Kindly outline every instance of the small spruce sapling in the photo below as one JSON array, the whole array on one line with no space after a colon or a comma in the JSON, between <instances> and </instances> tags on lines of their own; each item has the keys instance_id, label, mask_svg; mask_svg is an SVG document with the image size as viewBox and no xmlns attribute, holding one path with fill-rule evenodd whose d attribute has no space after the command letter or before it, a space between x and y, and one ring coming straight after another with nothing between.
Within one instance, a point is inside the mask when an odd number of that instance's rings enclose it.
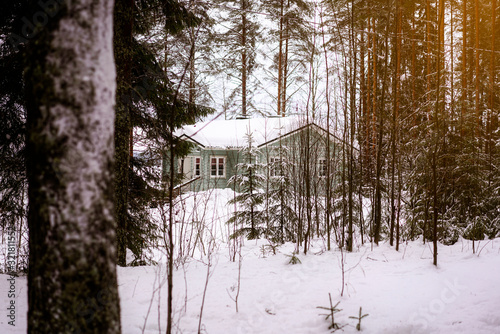
<instances>
[{"instance_id":1,"label":"small spruce sapling","mask_svg":"<svg viewBox=\"0 0 500 334\"><path fill-rule=\"evenodd\" d=\"M246 226L240 228L230 237L234 238L245 235L249 240L258 239L264 230L263 226L264 217L261 205L263 203L264 197L262 190L262 184L264 177L260 172L262 165L258 161L259 150L253 145L254 141L249 127L245 136L248 146L244 147L240 152L244 157L245 161L236 165L240 172L229 179L228 184L234 184L240 193L227 202L230 204L238 204L239 209L234 212L228 223L233 224L239 222Z\"/></svg>"},{"instance_id":2,"label":"small spruce sapling","mask_svg":"<svg viewBox=\"0 0 500 334\"><path fill-rule=\"evenodd\" d=\"M327 328L332 330L332 333L338 330L343 328L345 326L340 326L339 324L335 322L334 315L334 314L339 312L343 310L341 309L337 309L337 307L340 303L341 302L337 302L334 307L332 301L330 292L329 295L330 307L325 307L319 306L316 308L323 309L329 311L329 313L327 314L319 314L325 316L325 320L328 320L330 317L331 325Z\"/></svg>"},{"instance_id":3,"label":"small spruce sapling","mask_svg":"<svg viewBox=\"0 0 500 334\"><path fill-rule=\"evenodd\" d=\"M356 328L359 332L361 329L361 319L368 316L370 314L362 314L362 309L360 306L359 312L359 316L358 317L352 316L348 317L352 319L357 319L358 321L358 325L357 323Z\"/></svg>"},{"instance_id":4,"label":"small spruce sapling","mask_svg":"<svg viewBox=\"0 0 500 334\"><path fill-rule=\"evenodd\" d=\"M265 245L261 245L260 250L263 258L265 258L267 254L273 253L271 254L276 255L277 245L269 244Z\"/></svg>"},{"instance_id":5,"label":"small spruce sapling","mask_svg":"<svg viewBox=\"0 0 500 334\"><path fill-rule=\"evenodd\" d=\"M291 254L293 255L284 255L290 258L290 261L287 263L295 265L296 264L301 264L301 262L299 258L297 257L295 252L293 253Z\"/></svg>"},{"instance_id":6,"label":"small spruce sapling","mask_svg":"<svg viewBox=\"0 0 500 334\"><path fill-rule=\"evenodd\" d=\"M267 249L271 251L274 254L272 255L276 255L276 251L277 251L278 246L279 245L270 243L267 245L265 245Z\"/></svg>"}]
</instances>

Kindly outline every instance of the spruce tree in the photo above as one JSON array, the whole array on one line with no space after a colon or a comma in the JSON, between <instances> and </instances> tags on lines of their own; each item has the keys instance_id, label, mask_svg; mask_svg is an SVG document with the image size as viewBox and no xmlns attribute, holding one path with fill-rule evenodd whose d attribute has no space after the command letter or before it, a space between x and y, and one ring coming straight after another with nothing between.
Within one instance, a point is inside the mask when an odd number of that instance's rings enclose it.
<instances>
[{"instance_id":1,"label":"spruce tree","mask_svg":"<svg viewBox=\"0 0 500 334\"><path fill-rule=\"evenodd\" d=\"M268 222L266 233L269 238L273 241L283 243L287 241L294 241L296 237L293 232L293 228L296 224L298 219L297 214L294 209L294 197L292 183L292 175L293 163L290 159L288 154L288 147L280 143L279 147L271 152L274 156L273 161L268 162L266 167L270 170L269 177L270 188L267 195L269 199L269 203L266 215Z\"/></svg>"},{"instance_id":2,"label":"spruce tree","mask_svg":"<svg viewBox=\"0 0 500 334\"><path fill-rule=\"evenodd\" d=\"M168 41L174 41L171 36L180 34L183 30L197 26L205 15L202 13L198 16L188 10L184 4L177 1L157 0L139 1L117 0L115 4L114 18L115 24L114 44L117 72L117 87L115 133L116 158L115 169L116 189L115 187L116 215L118 226L118 265L126 265L126 248L132 250L137 260L143 258L143 250L151 238L155 237L155 227L151 222L148 211L151 202L167 193L160 187L176 180L169 180L169 173L164 173L155 165L171 151L170 144L177 140L173 135L174 131L181 126L194 123L198 118L207 114L213 110L194 104L179 88L185 79L186 73L192 59L188 58L181 66L183 70L176 77L170 69L174 64L168 63L169 53ZM140 129L142 136L141 140L148 144L141 157L133 154L134 129ZM176 157L188 152L188 146L184 143L174 144ZM160 31L160 35L151 33L156 30ZM167 39L167 43L159 42Z\"/></svg>"},{"instance_id":3,"label":"spruce tree","mask_svg":"<svg viewBox=\"0 0 500 334\"><path fill-rule=\"evenodd\" d=\"M227 204L237 204L239 207L228 221L228 223L241 224L237 231L233 236L246 235L248 239L258 239L266 228L263 225L264 219L262 205L264 198L262 191L262 184L264 177L261 173L262 166L257 160L259 151L253 144L253 138L250 129L245 136L248 145L241 149L240 152L244 158L244 162L237 164L238 174L232 177L227 183L234 184L239 193L235 198L231 199Z\"/></svg>"}]
</instances>

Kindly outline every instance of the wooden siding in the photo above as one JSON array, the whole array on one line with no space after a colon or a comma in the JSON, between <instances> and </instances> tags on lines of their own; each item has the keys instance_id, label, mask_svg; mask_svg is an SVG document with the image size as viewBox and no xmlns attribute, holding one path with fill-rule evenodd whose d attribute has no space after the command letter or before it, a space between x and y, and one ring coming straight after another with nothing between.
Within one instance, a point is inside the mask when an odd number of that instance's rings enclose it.
<instances>
[{"instance_id":1,"label":"wooden siding","mask_svg":"<svg viewBox=\"0 0 500 334\"><path fill-rule=\"evenodd\" d=\"M184 174L182 179L179 183L185 183L197 177L194 173L195 163L196 158L201 158L201 173L200 178L189 183L187 186L183 187L184 191L202 191L217 188L221 189L228 188L234 189L234 184L229 182L231 178L237 173L237 164L244 162L243 154L239 148L209 148L198 145L184 158ZM294 150L298 151L301 144L304 144L305 131L309 131L309 139L310 149L314 154L311 160L311 166L316 172L319 167L319 159L325 159L325 137L317 131L308 127L304 127L301 131L297 131L265 145L259 148L258 163L267 164L270 157L279 157L279 146L286 147L290 153ZM222 177L213 177L211 174L211 157L225 157L225 175ZM331 141L332 146L331 151L333 157L335 151L336 160L341 162L340 155L340 143L337 141ZM178 171L178 167L179 159L175 161L175 170ZM300 152L295 152L296 157L300 156Z\"/></svg>"}]
</instances>

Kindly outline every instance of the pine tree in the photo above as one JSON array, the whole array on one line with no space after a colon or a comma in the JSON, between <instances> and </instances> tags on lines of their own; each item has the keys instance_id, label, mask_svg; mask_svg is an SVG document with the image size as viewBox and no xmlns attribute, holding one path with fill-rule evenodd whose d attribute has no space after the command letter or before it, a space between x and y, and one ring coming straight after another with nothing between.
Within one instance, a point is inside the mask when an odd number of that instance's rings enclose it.
<instances>
[{"instance_id":1,"label":"pine tree","mask_svg":"<svg viewBox=\"0 0 500 334\"><path fill-rule=\"evenodd\" d=\"M272 75L277 87L277 91L273 97L276 102L276 114L279 116L285 116L290 112L289 103L290 98L296 93L295 89L288 89L296 85L300 86L303 81L303 77L306 73L306 69L304 60L308 58L310 50L309 38L313 33L307 22L311 15L311 10L312 4L306 1L300 0L281 0L279 1L263 1L261 8L270 15L273 25L268 29L269 33L268 43L272 42L273 62L271 69L274 73Z\"/></svg>"},{"instance_id":2,"label":"pine tree","mask_svg":"<svg viewBox=\"0 0 500 334\"><path fill-rule=\"evenodd\" d=\"M162 67L172 72L171 78L176 81L185 75L183 82L178 82L181 86L181 90L190 104L195 104L210 105L214 99L211 93L209 81L211 76L216 70L217 57L215 56L213 51L216 46L217 34L215 28L215 20L207 13L210 8L210 3L191 0L183 2L187 11L195 15L199 20L198 24L189 26L173 34L168 34L167 38L165 42L160 42L163 38L163 32L158 32L153 29L149 29L143 33L144 37L150 40L149 47L155 51L161 60ZM189 64L187 71L184 75L185 64Z\"/></svg>"},{"instance_id":3,"label":"pine tree","mask_svg":"<svg viewBox=\"0 0 500 334\"><path fill-rule=\"evenodd\" d=\"M232 87L232 91L229 97L230 103L230 111L237 116L247 117L257 111L253 104L253 95L254 91L258 85L258 81L253 77L253 73L259 65L257 61L257 46L261 39L261 28L258 20L255 14L257 7L254 1L246 0L218 0L227 15L220 18L221 26L226 28L220 35L217 44L222 55L223 55L218 66L220 72L225 74L236 81L236 86Z\"/></svg>"}]
</instances>

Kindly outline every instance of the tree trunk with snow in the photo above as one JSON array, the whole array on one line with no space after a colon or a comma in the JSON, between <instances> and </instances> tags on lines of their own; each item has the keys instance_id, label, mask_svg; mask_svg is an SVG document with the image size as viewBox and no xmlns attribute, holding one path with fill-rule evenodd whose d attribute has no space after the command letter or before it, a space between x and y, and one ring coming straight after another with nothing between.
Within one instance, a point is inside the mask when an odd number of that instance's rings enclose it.
<instances>
[{"instance_id":1,"label":"tree trunk with snow","mask_svg":"<svg viewBox=\"0 0 500 334\"><path fill-rule=\"evenodd\" d=\"M29 242L30 248L28 286L28 333L121 333L116 271L115 224L113 202L113 146L115 79L112 42L112 0L76 0L69 2L55 2L45 8L47 21L31 43L26 70L28 174L29 186ZM44 14L33 0L30 18Z\"/></svg>"}]
</instances>

